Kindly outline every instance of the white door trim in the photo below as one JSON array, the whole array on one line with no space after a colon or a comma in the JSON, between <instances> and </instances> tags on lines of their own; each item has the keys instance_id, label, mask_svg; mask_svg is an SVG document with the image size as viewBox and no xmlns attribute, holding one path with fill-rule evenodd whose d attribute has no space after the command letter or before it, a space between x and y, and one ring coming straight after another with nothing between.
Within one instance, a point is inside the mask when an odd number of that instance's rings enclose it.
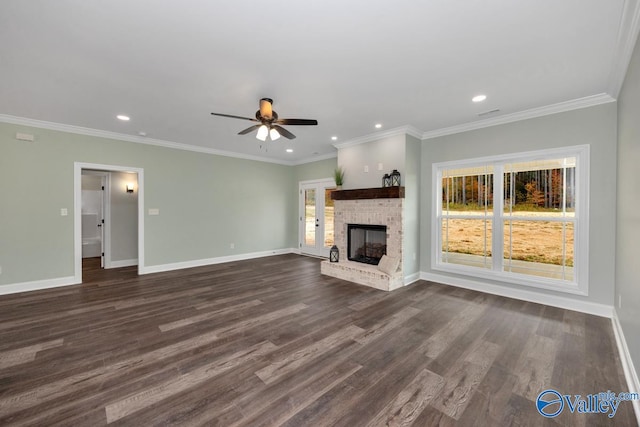
<instances>
[{"instance_id":1,"label":"white door trim","mask_svg":"<svg viewBox=\"0 0 640 427\"><path fill-rule=\"evenodd\" d=\"M144 170L140 168L125 166L97 164L80 162L74 162L74 283L82 283L82 242L81 219L81 201L82 189L81 180L82 170L86 169L109 172L124 172L137 173L138 179L137 189L138 193L138 272L139 275L144 268L144 192ZM104 215L109 216L109 211L107 208ZM110 244L109 238L105 243ZM107 261L105 258L105 266L107 266ZM107 222L108 217L105 217L105 222ZM104 191L108 191L107 186Z\"/></svg>"},{"instance_id":2,"label":"white door trim","mask_svg":"<svg viewBox=\"0 0 640 427\"><path fill-rule=\"evenodd\" d=\"M298 193L299 199L299 240L298 249L304 254L308 254L318 256L328 256L328 251L326 255L321 254L322 250L323 249L317 248L318 241L318 237L316 234L316 247L315 251L305 251L305 220L305 201L303 195L303 189L310 187L315 187L316 191L322 188L324 198L324 189L334 187L336 186L334 178L326 178L322 179L299 181L299 189ZM324 209L321 216L317 211L316 214L317 218L322 218L320 224L323 232L320 241L324 243ZM318 209L317 204L316 207Z\"/></svg>"}]
</instances>

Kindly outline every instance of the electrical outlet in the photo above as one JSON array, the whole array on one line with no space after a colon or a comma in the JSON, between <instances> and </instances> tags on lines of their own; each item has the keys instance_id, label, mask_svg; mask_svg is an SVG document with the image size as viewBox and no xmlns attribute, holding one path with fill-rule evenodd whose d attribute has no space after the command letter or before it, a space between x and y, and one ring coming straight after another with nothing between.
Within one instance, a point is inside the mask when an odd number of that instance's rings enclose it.
<instances>
[{"instance_id":1,"label":"electrical outlet","mask_svg":"<svg viewBox=\"0 0 640 427\"><path fill-rule=\"evenodd\" d=\"M378 171L382 171L383 169L383 163L378 163Z\"/></svg>"},{"instance_id":2,"label":"electrical outlet","mask_svg":"<svg viewBox=\"0 0 640 427\"><path fill-rule=\"evenodd\" d=\"M68 211L67 208L61 208L60 213L61 216L66 216L68 215Z\"/></svg>"},{"instance_id":3,"label":"electrical outlet","mask_svg":"<svg viewBox=\"0 0 640 427\"><path fill-rule=\"evenodd\" d=\"M235 244L234 243L230 243L230 249L235 249Z\"/></svg>"},{"instance_id":4,"label":"electrical outlet","mask_svg":"<svg viewBox=\"0 0 640 427\"><path fill-rule=\"evenodd\" d=\"M364 165L364 172L367 173L369 172L369 167L368 165Z\"/></svg>"},{"instance_id":5,"label":"electrical outlet","mask_svg":"<svg viewBox=\"0 0 640 427\"><path fill-rule=\"evenodd\" d=\"M148 211L148 215L152 216L159 215L159 209L155 208L153 209L149 209Z\"/></svg>"}]
</instances>

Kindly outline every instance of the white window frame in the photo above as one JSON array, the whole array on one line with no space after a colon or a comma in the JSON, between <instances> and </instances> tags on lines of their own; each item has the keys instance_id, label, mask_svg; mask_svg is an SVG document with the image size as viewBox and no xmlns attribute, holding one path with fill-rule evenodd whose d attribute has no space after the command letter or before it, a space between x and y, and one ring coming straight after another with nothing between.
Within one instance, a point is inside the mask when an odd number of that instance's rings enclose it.
<instances>
[{"instance_id":1,"label":"white window frame","mask_svg":"<svg viewBox=\"0 0 640 427\"><path fill-rule=\"evenodd\" d=\"M432 270L465 275L485 279L580 295L588 295L589 281L589 180L590 150L588 144L568 147L461 160L442 162L432 164L432 185L431 266ZM494 254L502 254L503 244L504 223L509 217L503 211L503 173L505 164L553 159L566 157L576 157L575 194L576 202L574 219L569 222L574 222L574 274L573 281L556 279L503 271L503 257ZM492 229L492 269L441 262L442 240L440 223L442 210L442 176L444 170L492 165L494 175Z\"/></svg>"}]
</instances>

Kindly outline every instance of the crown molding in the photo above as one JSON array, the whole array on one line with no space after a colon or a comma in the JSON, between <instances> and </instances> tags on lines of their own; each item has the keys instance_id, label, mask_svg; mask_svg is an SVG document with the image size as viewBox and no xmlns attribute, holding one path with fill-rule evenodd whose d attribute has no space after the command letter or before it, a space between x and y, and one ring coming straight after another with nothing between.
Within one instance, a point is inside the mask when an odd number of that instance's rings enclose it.
<instances>
[{"instance_id":1,"label":"crown molding","mask_svg":"<svg viewBox=\"0 0 640 427\"><path fill-rule=\"evenodd\" d=\"M608 93L614 98L617 98L622 87L640 31L640 0L625 0L623 7L623 11L620 22L617 44L612 62L613 66L609 79Z\"/></svg>"},{"instance_id":2,"label":"crown molding","mask_svg":"<svg viewBox=\"0 0 640 427\"><path fill-rule=\"evenodd\" d=\"M615 102L615 99L606 93L599 94L568 101L558 103L542 107L535 108L505 115L489 119L481 120L426 132L422 134L421 140L425 140L464 132L534 118L598 105Z\"/></svg>"},{"instance_id":3,"label":"crown molding","mask_svg":"<svg viewBox=\"0 0 640 427\"><path fill-rule=\"evenodd\" d=\"M413 126L408 125L400 127L378 132L353 139L340 143L333 144L334 147L338 149L345 148L362 144L379 140L385 138L401 135L409 135L419 139L422 139L422 132Z\"/></svg>"},{"instance_id":4,"label":"crown molding","mask_svg":"<svg viewBox=\"0 0 640 427\"><path fill-rule=\"evenodd\" d=\"M284 165L291 166L297 164L293 161L288 161L244 154L181 143L145 137L130 135L107 131L64 124L2 114L0 114L0 122L64 132L82 135L91 136L129 142L174 149L222 156Z\"/></svg>"},{"instance_id":5,"label":"crown molding","mask_svg":"<svg viewBox=\"0 0 640 427\"><path fill-rule=\"evenodd\" d=\"M337 151L335 151L330 153L322 155L316 155L312 157L309 157L293 161L290 163L292 166L296 166L315 162L329 159L333 158L337 158Z\"/></svg>"},{"instance_id":6,"label":"crown molding","mask_svg":"<svg viewBox=\"0 0 640 427\"><path fill-rule=\"evenodd\" d=\"M543 116L614 102L614 98L607 93L599 94L527 110L502 116L424 132L410 125L400 127L363 136L332 145L337 149L345 148L379 140L385 138L401 135L409 135L422 140L432 139L439 137ZM250 155L175 142L124 134L76 126L0 114L0 122L72 133L175 149L249 160L292 166L300 165L337 157L337 152L314 156L296 160L282 160Z\"/></svg>"}]
</instances>

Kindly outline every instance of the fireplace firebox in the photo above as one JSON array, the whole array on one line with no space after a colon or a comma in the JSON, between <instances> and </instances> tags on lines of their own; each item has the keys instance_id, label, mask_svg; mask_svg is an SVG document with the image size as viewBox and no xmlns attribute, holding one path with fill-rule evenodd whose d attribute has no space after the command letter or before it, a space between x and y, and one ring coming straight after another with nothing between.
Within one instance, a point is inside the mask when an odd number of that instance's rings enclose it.
<instances>
[{"instance_id":1,"label":"fireplace firebox","mask_svg":"<svg viewBox=\"0 0 640 427\"><path fill-rule=\"evenodd\" d=\"M377 265L382 257L386 252L386 233L387 227L383 225L375 225L347 224L347 252L349 260L368 264Z\"/></svg>"}]
</instances>

